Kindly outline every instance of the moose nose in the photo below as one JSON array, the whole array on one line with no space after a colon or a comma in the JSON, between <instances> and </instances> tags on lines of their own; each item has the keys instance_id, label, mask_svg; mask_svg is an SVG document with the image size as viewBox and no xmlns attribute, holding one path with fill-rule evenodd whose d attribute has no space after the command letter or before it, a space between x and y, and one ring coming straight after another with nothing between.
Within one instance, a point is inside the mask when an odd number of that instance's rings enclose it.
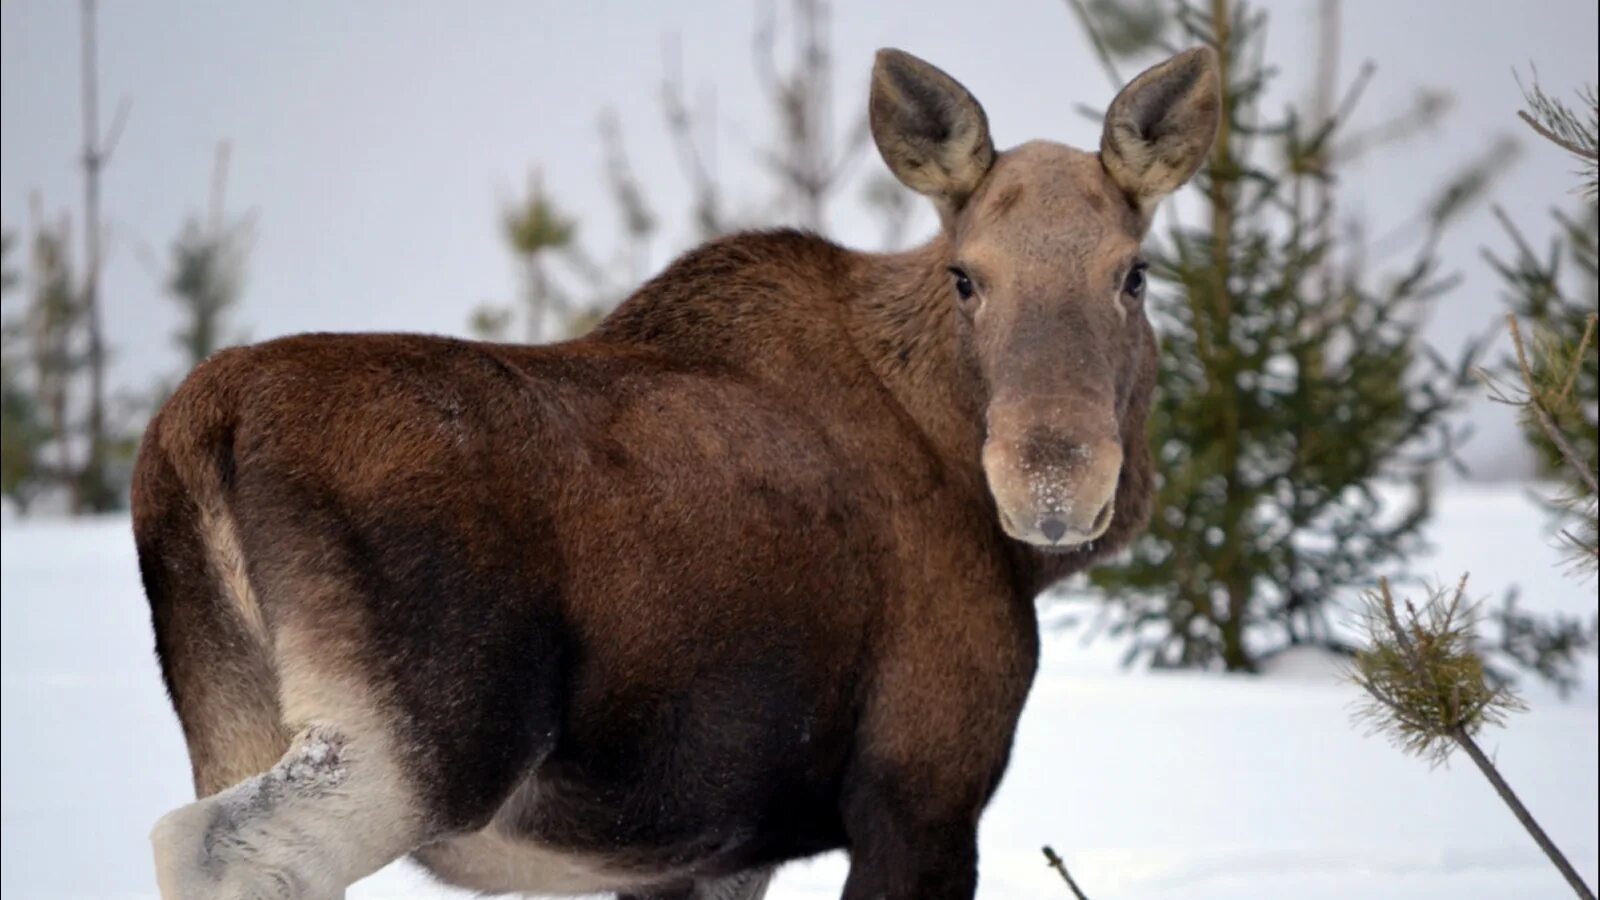
<instances>
[{"instance_id":1,"label":"moose nose","mask_svg":"<svg viewBox=\"0 0 1600 900\"><path fill-rule=\"evenodd\" d=\"M1114 503L1122 462L1121 444L1108 439L1076 442L1057 432L1037 428L1017 441L993 435L985 446L983 464L1003 529L1013 538L1044 547L1073 547L1094 541L1106 532L1114 515Z\"/></svg>"}]
</instances>

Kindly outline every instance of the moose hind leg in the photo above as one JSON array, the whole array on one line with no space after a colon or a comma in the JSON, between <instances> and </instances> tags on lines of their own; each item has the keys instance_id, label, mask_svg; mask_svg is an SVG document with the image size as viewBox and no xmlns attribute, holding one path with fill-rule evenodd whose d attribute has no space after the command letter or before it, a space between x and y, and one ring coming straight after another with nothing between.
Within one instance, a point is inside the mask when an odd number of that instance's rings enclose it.
<instances>
[{"instance_id":1,"label":"moose hind leg","mask_svg":"<svg viewBox=\"0 0 1600 900\"><path fill-rule=\"evenodd\" d=\"M335 726L316 725L301 731L286 754L271 769L162 817L152 832L160 891L164 900L338 900L348 885L410 850L422 837L416 805L383 740L348 735Z\"/></svg>"}]
</instances>

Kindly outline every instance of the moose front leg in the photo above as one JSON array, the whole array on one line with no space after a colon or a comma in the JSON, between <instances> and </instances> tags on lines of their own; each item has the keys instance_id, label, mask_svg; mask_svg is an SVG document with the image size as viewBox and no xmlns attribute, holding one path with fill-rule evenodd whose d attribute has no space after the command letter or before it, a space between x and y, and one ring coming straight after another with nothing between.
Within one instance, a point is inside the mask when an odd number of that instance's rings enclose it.
<instances>
[{"instance_id":1,"label":"moose front leg","mask_svg":"<svg viewBox=\"0 0 1600 900\"><path fill-rule=\"evenodd\" d=\"M885 803L874 810L875 800L870 795L861 798L860 805L846 818L851 842L851 862L842 900L974 900L977 883L977 810L968 815L934 819L910 813L898 804Z\"/></svg>"},{"instance_id":2,"label":"moose front leg","mask_svg":"<svg viewBox=\"0 0 1600 900\"><path fill-rule=\"evenodd\" d=\"M979 785L960 786L952 783L948 773L923 772L898 776L882 770L853 776L844 798L844 822L849 842L850 866L842 900L973 900L977 883L977 826L986 791Z\"/></svg>"},{"instance_id":3,"label":"moose front leg","mask_svg":"<svg viewBox=\"0 0 1600 900\"><path fill-rule=\"evenodd\" d=\"M897 634L891 645L897 653L882 661L874 675L843 785L840 810L851 860L843 900L973 900L978 883L978 823L1007 766L1016 726L1034 669L1036 640L1028 609L1012 618L1005 604L967 603L968 616L918 616L916 629Z\"/></svg>"}]
</instances>

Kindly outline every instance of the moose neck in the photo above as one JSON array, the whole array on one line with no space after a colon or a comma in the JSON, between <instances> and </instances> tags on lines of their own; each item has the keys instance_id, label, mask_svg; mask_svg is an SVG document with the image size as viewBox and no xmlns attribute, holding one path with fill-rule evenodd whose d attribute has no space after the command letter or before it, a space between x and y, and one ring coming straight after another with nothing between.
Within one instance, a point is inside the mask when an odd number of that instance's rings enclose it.
<instances>
[{"instance_id":1,"label":"moose neck","mask_svg":"<svg viewBox=\"0 0 1600 900\"><path fill-rule=\"evenodd\" d=\"M862 255L851 324L854 343L880 381L922 433L949 472L981 488L983 484L980 456L983 438L983 391L978 368L963 340L949 274L950 240L942 233L930 241L908 252Z\"/></svg>"}]
</instances>

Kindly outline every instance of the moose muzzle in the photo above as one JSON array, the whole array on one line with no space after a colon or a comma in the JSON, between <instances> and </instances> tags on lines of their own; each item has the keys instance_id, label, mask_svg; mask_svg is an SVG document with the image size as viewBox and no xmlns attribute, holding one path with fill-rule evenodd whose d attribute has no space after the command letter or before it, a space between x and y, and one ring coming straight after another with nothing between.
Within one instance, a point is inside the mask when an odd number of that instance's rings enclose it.
<instances>
[{"instance_id":1,"label":"moose muzzle","mask_svg":"<svg viewBox=\"0 0 1600 900\"><path fill-rule=\"evenodd\" d=\"M1004 426L992 429L984 447L982 461L1003 529L1013 538L1042 547L1066 549L1092 541L1103 534L1112 522L1115 497L1124 457L1120 442L1106 436L1077 437L1070 431L1039 426L1017 429L1013 438Z\"/></svg>"}]
</instances>

